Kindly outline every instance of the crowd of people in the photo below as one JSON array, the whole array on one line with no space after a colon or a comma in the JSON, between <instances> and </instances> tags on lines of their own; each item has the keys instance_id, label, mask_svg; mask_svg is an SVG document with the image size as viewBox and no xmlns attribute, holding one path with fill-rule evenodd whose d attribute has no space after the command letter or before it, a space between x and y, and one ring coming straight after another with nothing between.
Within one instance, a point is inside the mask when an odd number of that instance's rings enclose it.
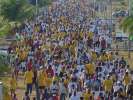
<instances>
[{"instance_id":1,"label":"crowd of people","mask_svg":"<svg viewBox=\"0 0 133 100\"><path fill-rule=\"evenodd\" d=\"M16 44L9 48L9 54L15 56L9 61L14 68L14 74L13 74L10 82L11 88L11 95L14 100L18 100L16 94L18 74L20 71L24 73L24 82L26 87L25 91L25 95L23 96L23 100L31 100L32 88L35 86L36 96L33 100L133 100L133 74L131 69L124 57L120 57L118 52L111 51L111 45L113 40L111 26L114 23L110 20L105 20L98 18L92 18L95 13L93 9L89 6L89 3L78 0L75 3L74 0L66 0L65 2L52 5L42 13L37 16L34 20L27 20L16 32Z\"/></svg>"}]
</instances>

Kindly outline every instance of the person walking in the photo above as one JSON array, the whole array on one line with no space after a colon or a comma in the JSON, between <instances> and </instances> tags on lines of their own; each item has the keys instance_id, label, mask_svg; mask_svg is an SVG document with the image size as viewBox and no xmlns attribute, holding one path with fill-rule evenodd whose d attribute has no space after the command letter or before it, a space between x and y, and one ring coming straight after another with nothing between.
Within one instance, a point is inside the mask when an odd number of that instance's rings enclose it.
<instances>
[{"instance_id":1,"label":"person walking","mask_svg":"<svg viewBox=\"0 0 133 100\"><path fill-rule=\"evenodd\" d=\"M28 69L25 73L25 77L24 75L25 80L24 81L26 85L26 91L29 95L29 92L31 95L32 91L32 87L34 75L32 71L33 70Z\"/></svg>"},{"instance_id":2,"label":"person walking","mask_svg":"<svg viewBox=\"0 0 133 100\"><path fill-rule=\"evenodd\" d=\"M15 75L13 74L11 79L10 82L10 87L11 95L12 97L15 93L17 86L17 81Z\"/></svg>"},{"instance_id":3,"label":"person walking","mask_svg":"<svg viewBox=\"0 0 133 100\"><path fill-rule=\"evenodd\" d=\"M133 79L129 85L128 84L127 92L129 100L132 100L133 98Z\"/></svg>"}]
</instances>

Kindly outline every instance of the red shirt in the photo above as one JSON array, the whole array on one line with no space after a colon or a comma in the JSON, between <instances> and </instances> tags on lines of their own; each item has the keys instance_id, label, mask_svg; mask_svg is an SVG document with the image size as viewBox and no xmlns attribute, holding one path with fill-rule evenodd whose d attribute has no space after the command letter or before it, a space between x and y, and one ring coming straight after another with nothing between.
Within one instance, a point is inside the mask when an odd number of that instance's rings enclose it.
<instances>
[{"instance_id":1,"label":"red shirt","mask_svg":"<svg viewBox=\"0 0 133 100\"><path fill-rule=\"evenodd\" d=\"M27 68L31 70L32 68L32 62L28 62L27 67Z\"/></svg>"},{"instance_id":2,"label":"red shirt","mask_svg":"<svg viewBox=\"0 0 133 100\"><path fill-rule=\"evenodd\" d=\"M53 96L53 100L59 100L59 96Z\"/></svg>"},{"instance_id":3,"label":"red shirt","mask_svg":"<svg viewBox=\"0 0 133 100\"><path fill-rule=\"evenodd\" d=\"M47 68L46 72L48 76L49 77L53 77L54 76L54 72L52 68L48 69Z\"/></svg>"},{"instance_id":4,"label":"red shirt","mask_svg":"<svg viewBox=\"0 0 133 100\"><path fill-rule=\"evenodd\" d=\"M106 41L105 40L101 40L101 47L105 49L106 47Z\"/></svg>"}]
</instances>

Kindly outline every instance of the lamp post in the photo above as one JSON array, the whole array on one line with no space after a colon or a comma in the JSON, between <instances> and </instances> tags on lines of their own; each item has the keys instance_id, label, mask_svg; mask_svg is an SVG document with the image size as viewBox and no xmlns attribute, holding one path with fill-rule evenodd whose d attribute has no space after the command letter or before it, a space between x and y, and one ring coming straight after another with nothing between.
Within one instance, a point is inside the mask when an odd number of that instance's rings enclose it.
<instances>
[{"instance_id":1,"label":"lamp post","mask_svg":"<svg viewBox=\"0 0 133 100\"><path fill-rule=\"evenodd\" d=\"M38 13L38 0L36 0L36 16Z\"/></svg>"},{"instance_id":2,"label":"lamp post","mask_svg":"<svg viewBox=\"0 0 133 100\"><path fill-rule=\"evenodd\" d=\"M128 0L128 14L130 17L131 13L131 2L132 1Z\"/></svg>"},{"instance_id":3,"label":"lamp post","mask_svg":"<svg viewBox=\"0 0 133 100\"><path fill-rule=\"evenodd\" d=\"M128 58L130 59L131 58L130 53L131 45L131 41L132 40L128 39ZM128 11L128 16L131 16L131 0L128 0L128 8L129 6ZM130 35L129 36L130 38Z\"/></svg>"}]
</instances>

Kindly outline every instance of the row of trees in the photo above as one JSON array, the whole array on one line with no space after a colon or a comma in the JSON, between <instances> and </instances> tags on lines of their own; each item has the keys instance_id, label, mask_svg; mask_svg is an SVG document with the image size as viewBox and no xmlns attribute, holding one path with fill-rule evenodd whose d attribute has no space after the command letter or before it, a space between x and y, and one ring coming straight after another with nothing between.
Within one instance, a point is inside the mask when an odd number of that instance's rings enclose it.
<instances>
[{"instance_id":1,"label":"row of trees","mask_svg":"<svg viewBox=\"0 0 133 100\"><path fill-rule=\"evenodd\" d=\"M122 20L121 25L120 23L120 28L125 32L129 34L129 37L128 44L129 42L128 47L129 50L128 57L131 58L131 52L130 54L131 50L130 51L131 47L131 43L133 40L133 0L129 0L128 2L130 2L128 6L129 6L129 10L128 8L129 12L129 16L128 16Z\"/></svg>"},{"instance_id":2,"label":"row of trees","mask_svg":"<svg viewBox=\"0 0 133 100\"><path fill-rule=\"evenodd\" d=\"M131 49L130 51L131 47L131 43L133 40L133 15L131 15L123 19L122 24L121 22L120 28L129 35L128 44L128 51L129 49L128 57L131 58Z\"/></svg>"},{"instance_id":3,"label":"row of trees","mask_svg":"<svg viewBox=\"0 0 133 100\"><path fill-rule=\"evenodd\" d=\"M32 18L35 13L35 9L36 7L34 3L33 4L34 0L32 0L30 3L29 0L0 0L0 35L5 35L6 33L10 33L10 31L16 24L16 22L18 26L19 25L26 19L28 19ZM50 0L38 0L38 7L41 7L51 4L52 1Z\"/></svg>"}]
</instances>

